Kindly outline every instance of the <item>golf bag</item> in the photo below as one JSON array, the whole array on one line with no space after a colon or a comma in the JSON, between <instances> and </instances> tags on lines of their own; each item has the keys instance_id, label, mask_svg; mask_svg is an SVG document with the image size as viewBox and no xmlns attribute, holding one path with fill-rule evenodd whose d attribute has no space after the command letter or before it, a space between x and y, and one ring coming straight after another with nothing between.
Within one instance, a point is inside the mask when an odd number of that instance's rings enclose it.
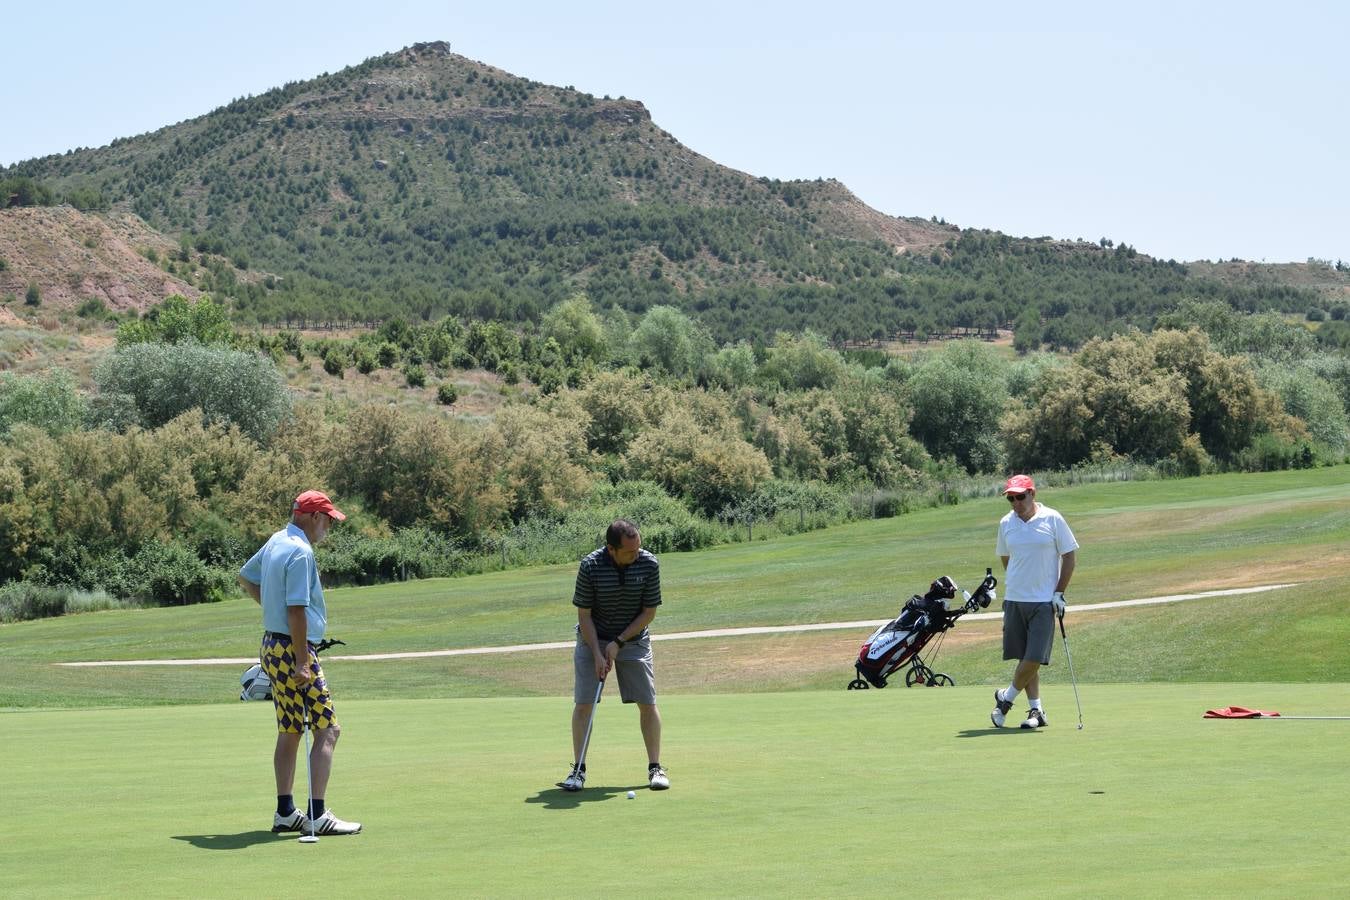
<instances>
[{"instance_id":1,"label":"golf bag","mask_svg":"<svg viewBox=\"0 0 1350 900\"><path fill-rule=\"evenodd\" d=\"M964 604L956 609L948 609L946 601L955 597L959 588L949 577L942 576L931 584L926 594L912 596L905 604L897 618L877 629L861 647L855 666L857 676L847 686L849 690L887 687L889 676L908 663L904 681L907 687L915 685L938 686L955 684L950 676L934 671L929 664L936 656L943 636L964 613L988 607L995 598L996 579L988 568L985 578L973 596L963 590ZM938 639L926 662L919 654L936 635Z\"/></svg>"},{"instance_id":2,"label":"golf bag","mask_svg":"<svg viewBox=\"0 0 1350 900\"><path fill-rule=\"evenodd\" d=\"M240 678L241 690L239 700L244 701L272 700L272 682L260 663L256 663L247 668ZM344 641L332 639L326 639L316 645L311 645L316 654L335 645L345 645Z\"/></svg>"}]
</instances>

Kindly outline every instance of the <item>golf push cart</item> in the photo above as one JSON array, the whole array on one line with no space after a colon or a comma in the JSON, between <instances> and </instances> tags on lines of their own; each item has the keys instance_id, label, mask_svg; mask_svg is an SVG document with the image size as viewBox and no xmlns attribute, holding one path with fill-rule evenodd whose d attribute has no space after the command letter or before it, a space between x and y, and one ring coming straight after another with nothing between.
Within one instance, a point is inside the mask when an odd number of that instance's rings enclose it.
<instances>
[{"instance_id":1,"label":"golf push cart","mask_svg":"<svg viewBox=\"0 0 1350 900\"><path fill-rule=\"evenodd\" d=\"M996 597L997 580L987 568L985 578L973 595L963 590L964 604L955 609L948 609L947 600L954 598L959 588L948 576L940 576L923 596L915 595L906 602L897 618L877 629L861 647L855 667L858 676L846 685L849 690L886 687L890 676L907 663L909 667L905 674L905 686L922 685L933 687L956 683L949 675L934 671L919 654L936 635L938 640L928 658L930 662L936 657L943 636L963 614L988 607Z\"/></svg>"}]
</instances>

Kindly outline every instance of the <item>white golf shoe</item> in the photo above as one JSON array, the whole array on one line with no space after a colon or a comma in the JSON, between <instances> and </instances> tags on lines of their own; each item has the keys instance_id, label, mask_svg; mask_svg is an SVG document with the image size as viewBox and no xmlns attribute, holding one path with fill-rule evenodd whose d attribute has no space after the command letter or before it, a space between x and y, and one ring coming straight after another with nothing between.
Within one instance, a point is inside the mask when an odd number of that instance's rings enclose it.
<instances>
[{"instance_id":1,"label":"white golf shoe","mask_svg":"<svg viewBox=\"0 0 1350 900\"><path fill-rule=\"evenodd\" d=\"M1011 711L1012 706L1012 702L1003 700L1001 690L996 689L994 696L996 703L995 709L991 712L990 716L992 724L997 728L1003 728L1005 723L1007 714Z\"/></svg>"},{"instance_id":2,"label":"white golf shoe","mask_svg":"<svg viewBox=\"0 0 1350 900\"><path fill-rule=\"evenodd\" d=\"M648 770L649 786L650 790L667 790L670 786L669 778L663 767L659 765L651 765Z\"/></svg>"},{"instance_id":3,"label":"white golf shoe","mask_svg":"<svg viewBox=\"0 0 1350 900\"><path fill-rule=\"evenodd\" d=\"M347 822L336 817L331 809L327 809L318 819L314 820L313 833L320 835L345 835L358 834L362 829L362 824L354 822ZM302 830L307 834L311 832L307 823Z\"/></svg>"},{"instance_id":4,"label":"white golf shoe","mask_svg":"<svg viewBox=\"0 0 1350 900\"><path fill-rule=\"evenodd\" d=\"M273 833L299 832L307 829L307 819L302 811L295 809L287 817L275 812L272 829Z\"/></svg>"},{"instance_id":5,"label":"white golf shoe","mask_svg":"<svg viewBox=\"0 0 1350 900\"><path fill-rule=\"evenodd\" d=\"M1026 720L1022 722L1020 727L1023 729L1040 729L1048 726L1047 721L1041 709L1031 708L1028 712Z\"/></svg>"},{"instance_id":6,"label":"white golf shoe","mask_svg":"<svg viewBox=\"0 0 1350 900\"><path fill-rule=\"evenodd\" d=\"M557 786L566 791L575 792L582 790L584 786L586 775L585 769L574 765L569 774L563 781L557 783Z\"/></svg>"}]
</instances>

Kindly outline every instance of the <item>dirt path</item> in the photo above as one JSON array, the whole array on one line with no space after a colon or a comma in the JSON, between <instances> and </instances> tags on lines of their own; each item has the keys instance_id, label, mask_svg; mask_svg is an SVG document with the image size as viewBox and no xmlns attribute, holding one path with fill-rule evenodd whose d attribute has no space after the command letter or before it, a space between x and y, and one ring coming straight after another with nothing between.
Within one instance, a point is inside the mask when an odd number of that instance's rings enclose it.
<instances>
[{"instance_id":1,"label":"dirt path","mask_svg":"<svg viewBox=\"0 0 1350 900\"><path fill-rule=\"evenodd\" d=\"M799 625L765 626L718 629L652 635L652 641L664 641L837 630L865 631L878 627L890 620L868 620L862 621L815 623ZM566 649L573 646L573 641L396 653L347 655L325 654L325 661L389 660L478 655ZM1157 597L1070 606L1073 615L1100 610L1179 602L1188 600L1259 593L1295 587L1297 583L1289 583L1161 596ZM257 662L257 658L206 658L198 659L123 660L68 662L57 665L76 667L246 665ZM965 615L964 621L996 620L1002 617L1001 611Z\"/></svg>"}]
</instances>

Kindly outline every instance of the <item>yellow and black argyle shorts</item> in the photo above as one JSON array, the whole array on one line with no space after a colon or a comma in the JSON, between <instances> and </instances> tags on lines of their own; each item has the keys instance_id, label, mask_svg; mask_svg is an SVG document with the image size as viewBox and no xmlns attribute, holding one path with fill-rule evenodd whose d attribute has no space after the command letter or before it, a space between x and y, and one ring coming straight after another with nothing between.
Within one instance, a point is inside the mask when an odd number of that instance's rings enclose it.
<instances>
[{"instance_id":1,"label":"yellow and black argyle shorts","mask_svg":"<svg viewBox=\"0 0 1350 900\"><path fill-rule=\"evenodd\" d=\"M293 679L296 664L291 640L287 635L265 631L260 652L260 662L272 683L272 693L279 733L302 734L307 710L310 724L315 729L323 729L337 723L330 693L318 659L311 644L310 649L314 678L302 689Z\"/></svg>"}]
</instances>

